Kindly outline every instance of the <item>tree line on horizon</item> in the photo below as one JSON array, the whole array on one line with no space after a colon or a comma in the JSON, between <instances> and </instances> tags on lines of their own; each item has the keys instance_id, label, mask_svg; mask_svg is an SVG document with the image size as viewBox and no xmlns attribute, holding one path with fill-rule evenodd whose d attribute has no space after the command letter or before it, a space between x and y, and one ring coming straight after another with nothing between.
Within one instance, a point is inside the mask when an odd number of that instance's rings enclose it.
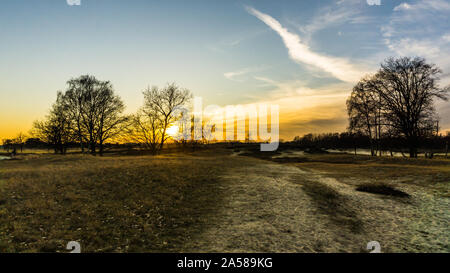
<instances>
[{"instance_id":1,"label":"tree line on horizon","mask_svg":"<svg viewBox=\"0 0 450 273\"><path fill-rule=\"evenodd\" d=\"M389 136L385 135L378 138L375 145L366 134L359 133L343 132L340 133L336 132L334 133L325 133L315 134L311 133L295 137L290 145L297 149L306 150L310 149L310 150L318 152L331 149L345 150L348 152L354 152L356 156L359 152L358 149L367 149L372 156L381 156L385 154L392 156L396 154L400 154L404 157L410 156L405 153L405 148L408 149L405 145L405 139L401 136ZM446 132L420 139L420 144L418 147L428 158L432 158L437 151L444 154L447 158L450 140L450 132Z\"/></svg>"},{"instance_id":2,"label":"tree line on horizon","mask_svg":"<svg viewBox=\"0 0 450 273\"><path fill-rule=\"evenodd\" d=\"M447 100L450 87L440 88L438 83L441 70L433 64L428 64L422 57L387 58L375 74L366 76L355 85L347 102L349 124L347 132L337 135L340 141L336 141L336 134L307 135L293 139L297 144L330 146L330 144L347 146L350 142L354 147L369 146L373 157L387 148L391 151L407 146L410 157L417 157L419 145L426 143L428 147L445 141L448 150L448 136L439 136L439 120L433 104L438 99ZM34 122L28 142L35 145L50 145L58 153L65 154L69 145L78 144L83 153L103 154L105 143L114 141L124 143L136 143L153 153L158 153L170 137L166 130L181 117L174 114L175 109L190 102L193 93L174 84L169 84L162 88L156 87L148 88L143 92L144 100L143 106L133 115L123 115L125 107L120 97L115 92L110 81L101 81L90 75L84 75L67 81L68 87L65 92L57 91L57 98L45 119ZM3 140L3 147L23 147L26 137L20 133L16 139Z\"/></svg>"}]
</instances>

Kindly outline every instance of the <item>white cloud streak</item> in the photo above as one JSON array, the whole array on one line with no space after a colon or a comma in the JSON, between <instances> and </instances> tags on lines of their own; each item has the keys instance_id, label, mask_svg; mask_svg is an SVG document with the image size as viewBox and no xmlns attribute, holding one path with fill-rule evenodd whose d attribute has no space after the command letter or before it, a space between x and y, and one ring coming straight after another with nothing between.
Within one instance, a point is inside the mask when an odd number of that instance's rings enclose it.
<instances>
[{"instance_id":1,"label":"white cloud streak","mask_svg":"<svg viewBox=\"0 0 450 273\"><path fill-rule=\"evenodd\" d=\"M235 71L228 72L224 73L224 77L232 81L240 82L244 81L242 78L242 76L244 76L248 74L265 70L268 67L262 66L258 67L249 67L245 68Z\"/></svg>"},{"instance_id":2,"label":"white cloud streak","mask_svg":"<svg viewBox=\"0 0 450 273\"><path fill-rule=\"evenodd\" d=\"M299 27L300 31L302 31L305 35L310 36L314 33L320 30L325 29L329 27L335 27L344 24L348 23L353 24L363 24L371 21L373 19L371 17L362 15L361 13L360 0L354 1L355 0L346 1L340 1L328 6L321 8L308 25Z\"/></svg>"},{"instance_id":3,"label":"white cloud streak","mask_svg":"<svg viewBox=\"0 0 450 273\"><path fill-rule=\"evenodd\" d=\"M393 41L387 40L386 44L390 50L394 52L400 56L421 56L426 57L431 59L435 59L439 57L440 53L440 49L438 45L437 45L435 41L423 40L417 40L409 38L405 38Z\"/></svg>"},{"instance_id":4,"label":"white cloud streak","mask_svg":"<svg viewBox=\"0 0 450 273\"><path fill-rule=\"evenodd\" d=\"M345 59L321 55L312 51L307 45L303 43L298 35L290 32L285 28L274 18L251 7L246 7L247 11L259 19L280 35L285 45L289 52L290 58L299 63L302 63L317 67L330 74L341 81L348 82L355 82L359 80L364 73L358 68L351 64Z\"/></svg>"},{"instance_id":5,"label":"white cloud streak","mask_svg":"<svg viewBox=\"0 0 450 273\"><path fill-rule=\"evenodd\" d=\"M441 0L427 0L425 1L418 1L417 3L413 4L409 4L405 2L400 4L394 8L394 11L412 11L416 10L419 11L428 10L432 10L441 11L450 10L450 5L447 1Z\"/></svg>"}]
</instances>

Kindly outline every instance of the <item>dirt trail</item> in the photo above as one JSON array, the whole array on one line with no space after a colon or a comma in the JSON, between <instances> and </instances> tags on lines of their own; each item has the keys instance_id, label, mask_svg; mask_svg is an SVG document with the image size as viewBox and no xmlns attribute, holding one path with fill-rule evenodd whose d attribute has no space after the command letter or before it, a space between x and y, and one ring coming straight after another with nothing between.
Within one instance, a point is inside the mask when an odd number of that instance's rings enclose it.
<instances>
[{"instance_id":1,"label":"dirt trail","mask_svg":"<svg viewBox=\"0 0 450 273\"><path fill-rule=\"evenodd\" d=\"M328 213L321 212L320 205L315 205L310 193L305 188L315 180L314 174L301 170L297 167L258 160L257 164L242 164L243 167L231 169L223 176L221 186L226 196L223 206L208 222L208 226L203 233L193 239L194 243L189 250L204 252L311 252L338 251L361 251L364 245L355 242L350 246L342 246L342 234L336 233L336 223L329 219ZM343 226L338 230L345 230L351 233L351 228ZM249 161L256 159L241 158L238 160Z\"/></svg>"},{"instance_id":2,"label":"dirt trail","mask_svg":"<svg viewBox=\"0 0 450 273\"><path fill-rule=\"evenodd\" d=\"M303 170L293 165L276 163L245 157L234 157L233 160L242 160L241 167L228 170L221 178L220 186L225 198L223 204L217 212L209 218L203 232L194 237L185 251L206 252L364 252L368 242L375 240L380 242L384 252L419 251L411 242L410 235L404 217L413 217L414 211L410 209L411 204L374 195L355 191L353 187L312 170ZM445 240L440 246L445 248ZM442 251L441 247L433 251ZM431 249L419 249L424 252Z\"/></svg>"}]
</instances>

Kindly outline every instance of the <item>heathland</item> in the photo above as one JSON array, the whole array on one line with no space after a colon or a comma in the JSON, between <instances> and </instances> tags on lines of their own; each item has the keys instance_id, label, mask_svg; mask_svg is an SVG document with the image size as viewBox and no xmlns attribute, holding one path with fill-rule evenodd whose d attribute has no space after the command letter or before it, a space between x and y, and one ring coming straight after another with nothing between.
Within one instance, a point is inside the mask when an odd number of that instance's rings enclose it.
<instances>
[{"instance_id":1,"label":"heathland","mask_svg":"<svg viewBox=\"0 0 450 273\"><path fill-rule=\"evenodd\" d=\"M15 159L0 161L0 252L68 252L65 247L70 240L80 242L83 252L365 252L368 241L379 241L382 252L450 252L448 225L450 221L450 159L396 158L361 156L342 154L309 154L297 151L261 153L234 147L234 149L214 148L189 153L169 152L158 155L107 153L104 157L76 154L61 155L31 154L18 155Z\"/></svg>"}]
</instances>

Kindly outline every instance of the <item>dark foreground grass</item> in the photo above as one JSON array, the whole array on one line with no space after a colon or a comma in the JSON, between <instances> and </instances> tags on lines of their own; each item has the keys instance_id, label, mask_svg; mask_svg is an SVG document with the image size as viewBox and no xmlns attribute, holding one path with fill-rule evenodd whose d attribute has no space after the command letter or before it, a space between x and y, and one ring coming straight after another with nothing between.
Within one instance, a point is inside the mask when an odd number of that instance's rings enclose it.
<instances>
[{"instance_id":1,"label":"dark foreground grass","mask_svg":"<svg viewBox=\"0 0 450 273\"><path fill-rule=\"evenodd\" d=\"M185 241L189 240L191 233L199 232L202 227L199 223L211 213L222 198L215 185L218 174L223 169L220 160L212 161L210 156L150 156L136 157L132 156L104 157L105 158L78 155L68 156L48 156L0 163L0 252L66 252L65 247L69 241L77 241L81 243L83 252L166 252L179 251Z\"/></svg>"}]
</instances>

